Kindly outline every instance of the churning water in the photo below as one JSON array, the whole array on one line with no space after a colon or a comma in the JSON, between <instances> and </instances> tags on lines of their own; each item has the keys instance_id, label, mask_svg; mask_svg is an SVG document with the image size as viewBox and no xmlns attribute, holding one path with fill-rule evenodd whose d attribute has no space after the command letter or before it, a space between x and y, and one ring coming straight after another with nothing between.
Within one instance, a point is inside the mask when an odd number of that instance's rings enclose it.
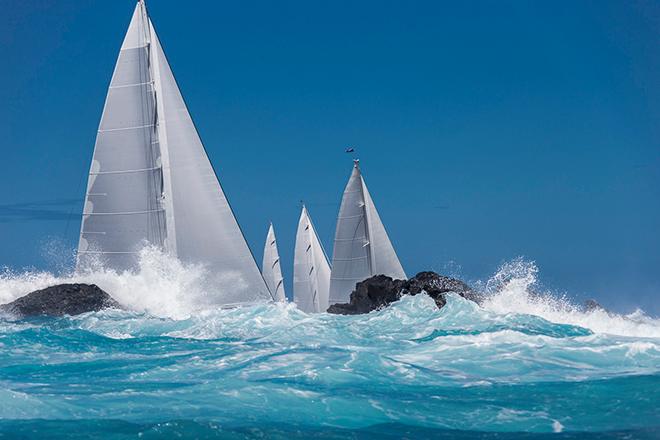
<instances>
[{"instance_id":1,"label":"churning water","mask_svg":"<svg viewBox=\"0 0 660 440\"><path fill-rule=\"evenodd\" d=\"M385 310L361 316L307 315L290 304L274 304L224 310L211 306L210 295L198 286L204 270L183 265L152 252L144 252L140 273L118 275L104 270L67 278L45 273L4 274L0 279L0 304L33 290L60 282L95 282L132 311L109 310L74 317L16 320L9 316L0 317L0 437L85 438L356 438L660 438L660 322L639 311L625 317L599 310L586 312L562 299L534 291L536 267L520 261L505 265L484 287L488 297L481 307L452 294L441 311L428 296L407 297Z\"/></svg>"}]
</instances>

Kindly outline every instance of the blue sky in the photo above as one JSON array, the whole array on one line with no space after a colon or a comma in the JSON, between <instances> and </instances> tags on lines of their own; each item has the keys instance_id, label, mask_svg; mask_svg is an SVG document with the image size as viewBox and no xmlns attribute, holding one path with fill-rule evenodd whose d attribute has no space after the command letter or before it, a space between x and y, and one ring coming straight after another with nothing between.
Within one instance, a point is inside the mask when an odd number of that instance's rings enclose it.
<instances>
[{"instance_id":1,"label":"blue sky","mask_svg":"<svg viewBox=\"0 0 660 440\"><path fill-rule=\"evenodd\" d=\"M629 311L638 306L659 315L660 273L660 5L655 2L572 2L306 1L192 2L153 0L147 5L197 127L255 255L259 261L269 219L274 222L282 255L286 286L290 290L293 241L301 198L305 200L329 253L341 193L351 169L351 157L343 152L346 145L355 146L369 187L407 273L456 266L467 280L486 279L502 263L520 256L537 262L544 286L580 299L592 297L617 310ZM75 247L85 181L104 98L119 47L134 5L133 1L4 1L0 21L0 126L2 153L0 180L0 266L51 268L57 263L47 249Z\"/></svg>"}]
</instances>

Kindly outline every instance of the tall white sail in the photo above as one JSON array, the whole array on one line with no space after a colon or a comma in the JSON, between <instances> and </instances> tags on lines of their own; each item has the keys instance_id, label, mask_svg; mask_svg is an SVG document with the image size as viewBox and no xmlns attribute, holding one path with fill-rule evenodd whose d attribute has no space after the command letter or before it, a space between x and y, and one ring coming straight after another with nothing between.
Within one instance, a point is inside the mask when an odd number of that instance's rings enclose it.
<instances>
[{"instance_id":1,"label":"tall white sail","mask_svg":"<svg viewBox=\"0 0 660 440\"><path fill-rule=\"evenodd\" d=\"M204 264L210 274L208 287L219 291L218 302L225 304L253 302L272 298L211 165L175 80L143 2L139 0L120 52L108 93L97 137L88 184L78 252L78 267L84 265L90 258L99 259L107 267L119 270L135 268L137 251L147 243L160 247L184 262Z\"/></svg>"},{"instance_id":2,"label":"tall white sail","mask_svg":"<svg viewBox=\"0 0 660 440\"><path fill-rule=\"evenodd\" d=\"M286 297L284 287L279 254L273 226L271 222L269 227L265 244L264 249L262 265L262 273L265 281L275 301L286 302Z\"/></svg>"},{"instance_id":3,"label":"tall white sail","mask_svg":"<svg viewBox=\"0 0 660 440\"><path fill-rule=\"evenodd\" d=\"M160 143L158 135L156 104L153 75L150 65L150 35L148 21L143 5L138 3L121 48L108 91L97 135L93 158L89 175L78 252L79 266L89 261L99 259L109 267L120 269L128 269L134 265L137 251L146 243L162 246L166 238L164 206L162 202L163 186L163 175Z\"/></svg>"},{"instance_id":4,"label":"tall white sail","mask_svg":"<svg viewBox=\"0 0 660 440\"><path fill-rule=\"evenodd\" d=\"M230 303L252 302L272 298L212 167L177 85L152 24L151 31L154 41L154 69L157 74L156 87L158 100L160 131L168 158L168 163L164 163L166 200L169 186L171 209L167 211L168 227L168 249L185 262L204 263L215 275L217 286L226 286L222 293L223 300Z\"/></svg>"},{"instance_id":5,"label":"tall white sail","mask_svg":"<svg viewBox=\"0 0 660 440\"><path fill-rule=\"evenodd\" d=\"M307 209L303 206L297 229L294 258L294 280L293 287L294 301L300 309L308 313L325 312L329 306L328 299L328 293L331 271L326 254L315 230Z\"/></svg>"},{"instance_id":6,"label":"tall white sail","mask_svg":"<svg viewBox=\"0 0 660 440\"><path fill-rule=\"evenodd\" d=\"M355 287L356 283L375 275L383 274L396 279L405 279L406 276L379 216L361 173L357 159L344 192L337 221L333 252L332 269L329 293L329 304L348 302L351 293Z\"/></svg>"}]
</instances>

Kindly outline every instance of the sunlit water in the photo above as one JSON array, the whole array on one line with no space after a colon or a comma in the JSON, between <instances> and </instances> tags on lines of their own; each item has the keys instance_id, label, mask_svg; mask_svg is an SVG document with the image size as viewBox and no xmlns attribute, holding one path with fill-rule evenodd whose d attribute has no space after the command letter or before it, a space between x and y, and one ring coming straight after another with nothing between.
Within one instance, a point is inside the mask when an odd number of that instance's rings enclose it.
<instances>
[{"instance_id":1,"label":"sunlit water","mask_svg":"<svg viewBox=\"0 0 660 440\"><path fill-rule=\"evenodd\" d=\"M145 253L139 274L123 274L101 271L70 277L40 273L6 274L0 277L0 304L33 290L60 282L95 282L132 311L108 310L76 317L17 320L9 316L0 318L0 437L191 438L375 438L660 438L660 322L639 311L625 317L601 311L586 312L563 299L535 292L536 267L518 260L503 267L483 288L488 296L482 307L452 294L441 311L428 296L406 297L387 309L361 316L307 315L290 304L273 304L225 310L210 306L213 295L198 288L203 269L185 266L161 256Z\"/></svg>"}]
</instances>

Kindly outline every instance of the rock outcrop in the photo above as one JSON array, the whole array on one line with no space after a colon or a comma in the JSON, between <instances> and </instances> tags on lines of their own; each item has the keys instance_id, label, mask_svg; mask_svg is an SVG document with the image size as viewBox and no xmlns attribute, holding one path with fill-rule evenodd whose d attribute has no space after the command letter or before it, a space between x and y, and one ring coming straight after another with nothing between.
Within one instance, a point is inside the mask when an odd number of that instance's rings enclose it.
<instances>
[{"instance_id":1,"label":"rock outcrop","mask_svg":"<svg viewBox=\"0 0 660 440\"><path fill-rule=\"evenodd\" d=\"M340 314L364 314L384 307L398 300L404 295L414 295L424 292L433 298L439 309L446 305L445 293L452 292L472 301L479 302L479 295L463 282L453 278L443 276L433 272L421 272L407 280L396 280L384 275L377 275L358 283L355 290L351 294L349 303L331 305L327 313Z\"/></svg>"},{"instance_id":2,"label":"rock outcrop","mask_svg":"<svg viewBox=\"0 0 660 440\"><path fill-rule=\"evenodd\" d=\"M95 285L81 284L61 284L32 292L6 305L0 305L0 310L18 317L78 315L78 314L110 308L122 308L109 294Z\"/></svg>"}]
</instances>

